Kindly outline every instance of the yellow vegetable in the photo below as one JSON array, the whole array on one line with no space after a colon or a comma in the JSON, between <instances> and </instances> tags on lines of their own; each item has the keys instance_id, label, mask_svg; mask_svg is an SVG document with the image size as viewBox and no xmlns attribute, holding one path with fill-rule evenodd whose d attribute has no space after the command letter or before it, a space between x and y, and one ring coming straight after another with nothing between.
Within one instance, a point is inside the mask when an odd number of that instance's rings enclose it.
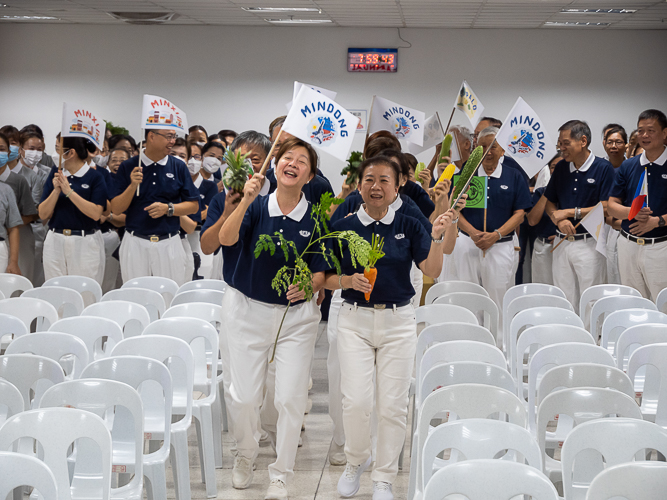
<instances>
[{"instance_id":1,"label":"yellow vegetable","mask_svg":"<svg viewBox=\"0 0 667 500\"><path fill-rule=\"evenodd\" d=\"M441 182L446 179L446 180L450 180L453 176L457 167L453 164L449 164L444 170L440 176L436 184L436 186Z\"/></svg>"}]
</instances>

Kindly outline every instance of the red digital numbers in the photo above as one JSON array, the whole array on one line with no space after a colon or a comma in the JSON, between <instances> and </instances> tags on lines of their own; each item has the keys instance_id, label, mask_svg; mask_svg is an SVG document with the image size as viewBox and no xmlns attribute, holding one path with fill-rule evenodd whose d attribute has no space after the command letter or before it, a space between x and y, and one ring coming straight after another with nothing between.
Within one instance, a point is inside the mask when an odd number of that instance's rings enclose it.
<instances>
[{"instance_id":1,"label":"red digital numbers","mask_svg":"<svg viewBox=\"0 0 667 500\"><path fill-rule=\"evenodd\" d=\"M353 72L397 72L396 59L396 55L391 53L373 52L350 52L348 54L348 71Z\"/></svg>"}]
</instances>

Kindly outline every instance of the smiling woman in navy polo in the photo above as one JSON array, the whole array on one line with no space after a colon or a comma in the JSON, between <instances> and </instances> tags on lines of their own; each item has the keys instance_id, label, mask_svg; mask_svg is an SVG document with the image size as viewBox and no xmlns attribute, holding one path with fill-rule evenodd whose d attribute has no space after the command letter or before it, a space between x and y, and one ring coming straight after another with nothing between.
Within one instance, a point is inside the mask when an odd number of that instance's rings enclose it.
<instances>
[{"instance_id":1,"label":"smiling woman in navy polo","mask_svg":"<svg viewBox=\"0 0 667 500\"><path fill-rule=\"evenodd\" d=\"M233 430L238 450L232 475L233 487L241 489L249 487L253 476L253 462L259 446L256 436L258 415L263 396L269 356L286 307L291 301L291 307L284 318L275 356L275 406L278 412L276 440L277 459L269 468L270 484L265 499L287 499L286 483L291 478L306 404L310 367L320 314L314 299L304 303L304 292L294 285L281 297L270 285L278 270L286 264L279 247L274 257L265 252L255 259L253 251L260 235L278 232L295 244L298 252L302 252L309 243L315 223L311 216L311 208L302 192L304 184L316 175L317 155L310 145L298 139L290 139L283 143L277 155L276 177L277 190L268 196L258 196L265 177L257 174L245 184L243 197L236 208L224 222L219 232L220 244L227 247L242 244L231 285L227 289L222 303L225 332L221 332L221 348L229 349L231 386L233 401L230 411L234 423ZM304 258L313 274L313 291L321 289L328 266L322 257L308 255ZM291 252L288 264L294 266L294 257ZM225 338L228 346L222 345Z\"/></svg>"},{"instance_id":2,"label":"smiling woman in navy polo","mask_svg":"<svg viewBox=\"0 0 667 500\"><path fill-rule=\"evenodd\" d=\"M43 253L45 279L66 275L79 275L95 278L101 285L104 273L104 245L98 222L107 204L107 188L101 174L87 165L88 153L84 138L63 138L63 167L62 173L54 166L45 183L38 214L42 220L48 220L49 231L45 239Z\"/></svg>"}]
</instances>

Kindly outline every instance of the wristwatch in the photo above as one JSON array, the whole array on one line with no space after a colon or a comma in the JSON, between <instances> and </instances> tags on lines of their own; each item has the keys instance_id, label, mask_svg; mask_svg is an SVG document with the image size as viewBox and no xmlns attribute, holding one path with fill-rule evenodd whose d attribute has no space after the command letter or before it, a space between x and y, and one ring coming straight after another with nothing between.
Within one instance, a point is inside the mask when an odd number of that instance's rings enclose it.
<instances>
[{"instance_id":1,"label":"wristwatch","mask_svg":"<svg viewBox=\"0 0 667 500\"><path fill-rule=\"evenodd\" d=\"M666 223L665 218L664 220L663 216L658 216L658 227L665 227Z\"/></svg>"},{"instance_id":2,"label":"wristwatch","mask_svg":"<svg viewBox=\"0 0 667 500\"><path fill-rule=\"evenodd\" d=\"M169 202L168 205L168 207L167 216L170 217L174 215L174 207L173 203Z\"/></svg>"},{"instance_id":3,"label":"wristwatch","mask_svg":"<svg viewBox=\"0 0 667 500\"><path fill-rule=\"evenodd\" d=\"M431 235L432 242L438 244L442 243L444 240L444 231L439 239L436 239Z\"/></svg>"}]
</instances>

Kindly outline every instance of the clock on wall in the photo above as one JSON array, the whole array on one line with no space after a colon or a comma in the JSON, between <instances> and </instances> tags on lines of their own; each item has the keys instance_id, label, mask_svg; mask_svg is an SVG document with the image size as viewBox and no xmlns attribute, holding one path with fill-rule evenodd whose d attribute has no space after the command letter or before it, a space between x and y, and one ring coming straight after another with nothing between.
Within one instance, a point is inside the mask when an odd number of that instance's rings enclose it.
<instances>
[{"instance_id":1,"label":"clock on wall","mask_svg":"<svg viewBox=\"0 0 667 500\"><path fill-rule=\"evenodd\" d=\"M398 49L394 48L348 48L348 62L347 64L348 72L364 72L387 73L392 73L397 72L397 57Z\"/></svg>"}]
</instances>

